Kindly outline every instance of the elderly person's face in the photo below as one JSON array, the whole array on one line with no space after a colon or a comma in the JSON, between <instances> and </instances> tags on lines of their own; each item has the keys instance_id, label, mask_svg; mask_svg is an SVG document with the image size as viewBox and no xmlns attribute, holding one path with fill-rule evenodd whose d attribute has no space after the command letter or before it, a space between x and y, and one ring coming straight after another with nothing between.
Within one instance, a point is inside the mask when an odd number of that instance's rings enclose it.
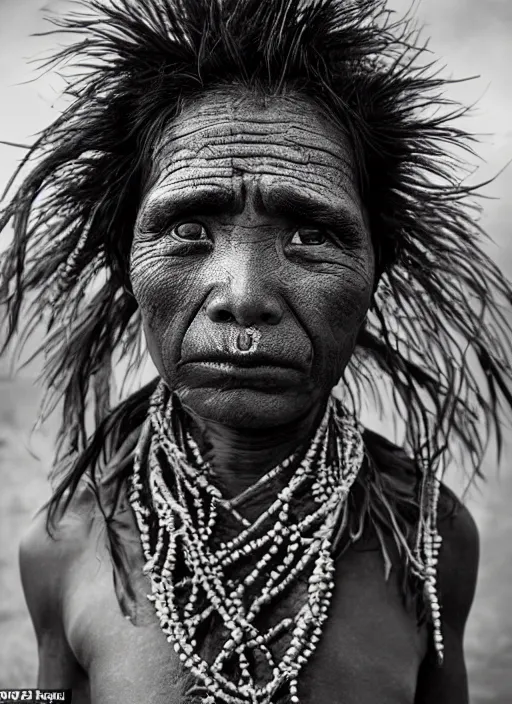
<instances>
[{"instance_id":1,"label":"elderly person's face","mask_svg":"<svg viewBox=\"0 0 512 704\"><path fill-rule=\"evenodd\" d=\"M312 103L299 97L260 98L236 91L208 94L188 105L167 130L155 154L152 176L137 221L131 257L131 282L142 313L150 353L161 376L177 392L184 406L203 418L234 427L259 428L294 422L320 406L338 381L354 349L356 337L369 305L373 287L374 258L370 235L355 182L353 161L347 139ZM237 349L238 334L248 327L256 328L257 347L245 352Z\"/></svg>"}]
</instances>

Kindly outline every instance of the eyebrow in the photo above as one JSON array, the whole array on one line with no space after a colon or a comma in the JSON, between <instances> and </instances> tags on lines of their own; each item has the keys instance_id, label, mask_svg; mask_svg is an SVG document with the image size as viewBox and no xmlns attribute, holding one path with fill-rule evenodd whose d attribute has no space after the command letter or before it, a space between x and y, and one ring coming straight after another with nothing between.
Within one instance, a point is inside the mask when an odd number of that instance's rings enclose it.
<instances>
[{"instance_id":1,"label":"eyebrow","mask_svg":"<svg viewBox=\"0 0 512 704\"><path fill-rule=\"evenodd\" d=\"M363 221L352 213L342 201L309 196L299 189L283 184L274 184L262 192L258 189L257 209L269 215L288 218L294 223L305 222L312 224L320 224L336 233L341 231L345 235L360 236L364 226ZM207 186L183 189L181 193L174 191L168 195L155 196L147 201L143 207L139 221L141 230L158 232L163 229L172 222L187 216L209 216L238 213L243 210L244 195L231 189Z\"/></svg>"},{"instance_id":2,"label":"eyebrow","mask_svg":"<svg viewBox=\"0 0 512 704\"><path fill-rule=\"evenodd\" d=\"M151 230L160 230L172 221L188 216L211 216L236 211L239 207L238 199L233 191L227 189L194 187L181 193L174 191L168 195L150 198L143 207L139 222L140 229Z\"/></svg>"},{"instance_id":3,"label":"eyebrow","mask_svg":"<svg viewBox=\"0 0 512 704\"><path fill-rule=\"evenodd\" d=\"M363 219L356 216L347 205L340 200L327 200L321 197L312 197L297 189L283 184L274 184L265 192L261 194L262 198L261 206L264 211L271 215L288 217L294 221L300 220L322 225L329 229L360 234L364 227Z\"/></svg>"}]
</instances>

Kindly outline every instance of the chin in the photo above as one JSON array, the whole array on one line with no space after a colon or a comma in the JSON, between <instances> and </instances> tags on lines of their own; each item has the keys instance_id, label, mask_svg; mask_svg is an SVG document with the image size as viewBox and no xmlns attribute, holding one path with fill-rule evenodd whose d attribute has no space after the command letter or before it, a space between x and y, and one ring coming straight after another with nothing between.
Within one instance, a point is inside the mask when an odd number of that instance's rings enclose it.
<instances>
[{"instance_id":1,"label":"chin","mask_svg":"<svg viewBox=\"0 0 512 704\"><path fill-rule=\"evenodd\" d=\"M176 389L177 394L186 410L204 419L219 423L232 428L251 429L273 428L298 421L308 413L314 404L314 400L311 395L300 391L273 392L246 388L217 389L207 388Z\"/></svg>"}]
</instances>

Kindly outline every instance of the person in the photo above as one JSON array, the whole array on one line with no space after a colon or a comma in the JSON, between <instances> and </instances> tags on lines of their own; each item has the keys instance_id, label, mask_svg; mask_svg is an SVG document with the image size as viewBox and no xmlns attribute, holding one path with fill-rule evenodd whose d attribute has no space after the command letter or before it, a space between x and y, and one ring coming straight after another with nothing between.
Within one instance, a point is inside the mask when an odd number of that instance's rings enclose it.
<instances>
[{"instance_id":1,"label":"person","mask_svg":"<svg viewBox=\"0 0 512 704\"><path fill-rule=\"evenodd\" d=\"M465 704L469 699L462 638L477 578L478 534L471 515L441 481L444 466L459 453L471 473L478 472L489 439L501 440L501 424L510 410L510 284L484 251L473 198L480 192L461 178L461 160L472 142L457 120L465 111L444 97L445 81L427 58L410 19L397 20L381 0L116 0L106 5L93 0L87 12L54 21L80 39L60 52L57 61L78 56L78 75L67 83L70 105L38 138L20 168L24 178L2 212L1 229L13 222L14 240L3 256L2 288L9 342L25 320L25 336L43 319L47 333L42 346L49 404L64 397L52 500L37 514L20 547L22 582L38 640L40 688L72 688L74 703L300 703ZM144 359L141 330L158 377L114 403L114 380L120 368L139 369ZM368 406L402 422L401 446L361 426L357 417Z\"/></svg>"}]
</instances>

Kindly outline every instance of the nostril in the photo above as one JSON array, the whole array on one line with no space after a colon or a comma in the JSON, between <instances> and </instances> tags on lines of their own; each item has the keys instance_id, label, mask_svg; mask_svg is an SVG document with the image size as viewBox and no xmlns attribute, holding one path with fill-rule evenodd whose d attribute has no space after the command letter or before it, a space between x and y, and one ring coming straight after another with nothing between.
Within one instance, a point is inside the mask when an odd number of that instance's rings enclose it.
<instances>
[{"instance_id":1,"label":"nostril","mask_svg":"<svg viewBox=\"0 0 512 704\"><path fill-rule=\"evenodd\" d=\"M282 317L282 311L281 307L272 301L259 300L247 300L243 301L235 300L226 300L226 296L219 297L218 299L214 299L207 303L205 307L205 311L210 320L215 323L224 323L235 324L246 326L262 324L269 325L277 325L280 321Z\"/></svg>"},{"instance_id":2,"label":"nostril","mask_svg":"<svg viewBox=\"0 0 512 704\"><path fill-rule=\"evenodd\" d=\"M271 325L276 323L278 322L280 317L276 312L272 311L266 311L268 312L263 312L260 317L261 317L261 322Z\"/></svg>"},{"instance_id":3,"label":"nostril","mask_svg":"<svg viewBox=\"0 0 512 704\"><path fill-rule=\"evenodd\" d=\"M234 321L234 317L228 310L220 308L214 311L213 318L214 322L230 322Z\"/></svg>"}]
</instances>

